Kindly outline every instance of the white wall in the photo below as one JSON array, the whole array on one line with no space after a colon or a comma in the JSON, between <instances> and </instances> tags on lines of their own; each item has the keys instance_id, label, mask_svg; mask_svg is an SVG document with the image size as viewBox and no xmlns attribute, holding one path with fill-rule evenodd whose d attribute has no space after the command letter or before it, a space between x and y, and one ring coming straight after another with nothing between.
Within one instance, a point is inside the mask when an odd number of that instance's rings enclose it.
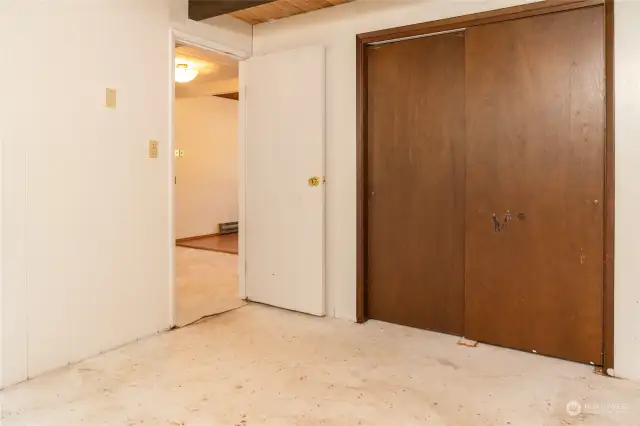
<instances>
[{"instance_id":1,"label":"white wall","mask_svg":"<svg viewBox=\"0 0 640 426\"><path fill-rule=\"evenodd\" d=\"M169 148L171 42L170 37L171 19L187 6L164 0L1 0L0 5L0 49L5 60L0 68L0 141L2 145L2 269L1 273L2 327L2 385L10 384L164 329L171 326L170 257L174 239L169 224L172 153ZM174 25L182 31L197 27L201 41L209 37L243 55L250 50L251 39L230 30L179 19ZM117 110L104 108L106 87L118 89ZM159 141L160 159L147 159L147 144L150 139Z\"/></svg>"},{"instance_id":2,"label":"white wall","mask_svg":"<svg viewBox=\"0 0 640 426\"><path fill-rule=\"evenodd\" d=\"M615 128L616 135L615 156L615 269L615 370L617 375L640 379L640 221L640 145L637 140L640 133L640 84L638 78L640 74L640 30L640 2L627 0L615 3Z\"/></svg>"},{"instance_id":3,"label":"white wall","mask_svg":"<svg viewBox=\"0 0 640 426\"><path fill-rule=\"evenodd\" d=\"M258 55L306 45L321 44L326 45L327 59L327 136L326 142L327 206L327 311L337 317L355 320L356 314L356 170L355 166L356 130L356 50L355 35L359 33L445 18L515 5L528 2L519 0L456 1L446 0L416 1L395 1L361 0L356 2L255 26L253 52ZM631 1L619 2L616 14L617 95L616 186L616 347L615 371L618 376L640 379L640 268L637 245L640 240L640 187L637 183L639 179L640 147L635 140L640 131L640 125L636 117L640 114L640 87L636 81L640 71L640 54L637 49L640 38L637 27L640 23L640 3Z\"/></svg>"},{"instance_id":4,"label":"white wall","mask_svg":"<svg viewBox=\"0 0 640 426\"><path fill-rule=\"evenodd\" d=\"M4 171L5 246L3 279L4 311L5 382L13 382L169 327L169 293L168 164L168 143L169 14L166 2L154 0L70 1L34 1L16 0L0 2L0 42L4 53L20 70L5 66L0 68L0 133L5 146ZM118 89L118 108L112 111L104 107L105 87ZM148 139L160 140L161 159L146 159Z\"/></svg>"},{"instance_id":5,"label":"white wall","mask_svg":"<svg viewBox=\"0 0 640 426\"><path fill-rule=\"evenodd\" d=\"M212 96L178 99L175 105L175 149L184 150L185 156L176 158L175 220L176 238L183 238L210 234L218 232L218 224L238 220L237 120L238 116L238 101Z\"/></svg>"}]
</instances>

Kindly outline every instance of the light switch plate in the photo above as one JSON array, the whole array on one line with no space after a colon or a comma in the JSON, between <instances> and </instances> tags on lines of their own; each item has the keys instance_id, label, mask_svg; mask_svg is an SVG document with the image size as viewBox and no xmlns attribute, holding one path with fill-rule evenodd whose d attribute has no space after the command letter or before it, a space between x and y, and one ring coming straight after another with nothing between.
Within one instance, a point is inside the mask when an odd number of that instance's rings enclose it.
<instances>
[{"instance_id":1,"label":"light switch plate","mask_svg":"<svg viewBox=\"0 0 640 426\"><path fill-rule=\"evenodd\" d=\"M117 92L115 89L107 88L106 91L106 97L105 104L107 108L115 109L116 108L117 100Z\"/></svg>"},{"instance_id":2,"label":"light switch plate","mask_svg":"<svg viewBox=\"0 0 640 426\"><path fill-rule=\"evenodd\" d=\"M154 158L158 158L158 142L153 140L150 140L149 143L149 158L156 159Z\"/></svg>"}]
</instances>

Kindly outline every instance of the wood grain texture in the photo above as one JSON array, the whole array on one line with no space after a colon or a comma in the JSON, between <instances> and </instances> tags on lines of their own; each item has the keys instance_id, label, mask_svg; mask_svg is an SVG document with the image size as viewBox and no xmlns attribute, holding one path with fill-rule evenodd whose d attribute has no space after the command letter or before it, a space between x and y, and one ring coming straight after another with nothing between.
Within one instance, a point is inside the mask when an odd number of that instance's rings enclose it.
<instances>
[{"instance_id":1,"label":"wood grain texture","mask_svg":"<svg viewBox=\"0 0 640 426\"><path fill-rule=\"evenodd\" d=\"M367 64L365 58L365 51L368 43L392 40L406 36L426 35L444 31L456 30L494 22L506 21L555 12L560 9L565 10L580 8L602 3L602 1L576 1L572 0L564 1L555 1L546 1L439 20L359 34L356 37L356 88L357 92L356 115L356 150L357 208L356 215L357 233L356 308L357 322L365 322L368 318L367 306L368 270L368 198L368 165L367 108L368 86Z\"/></svg>"},{"instance_id":2,"label":"wood grain texture","mask_svg":"<svg viewBox=\"0 0 640 426\"><path fill-rule=\"evenodd\" d=\"M215 94L214 96L238 101L239 99L239 93L237 92L229 92L231 93L227 93Z\"/></svg>"},{"instance_id":3,"label":"wood grain texture","mask_svg":"<svg viewBox=\"0 0 640 426\"><path fill-rule=\"evenodd\" d=\"M213 234L211 235L181 239L176 241L177 246L211 251L232 254L238 254L238 234L233 234L221 235Z\"/></svg>"},{"instance_id":4,"label":"wood grain texture","mask_svg":"<svg viewBox=\"0 0 640 426\"><path fill-rule=\"evenodd\" d=\"M605 0L546 0L526 4L449 18L399 27L358 34L357 38L366 43L372 43L406 37L410 37L470 27L546 14L577 9L592 6L602 5Z\"/></svg>"},{"instance_id":5,"label":"wood grain texture","mask_svg":"<svg viewBox=\"0 0 640 426\"><path fill-rule=\"evenodd\" d=\"M543 1L530 4L469 15L361 34L356 36L357 62L356 74L357 84L357 142L356 146L357 172L357 315L359 323L368 320L366 299L368 261L367 208L367 129L366 125L367 103L367 83L366 62L362 59L367 43L394 39L408 35L419 35L471 27L496 22L503 22L567 10L581 9L606 3L606 65L607 69L606 82L607 90L606 107L607 111L605 196L606 206L604 237L605 264L604 269L604 346L604 362L605 372L614 366L614 277L613 269L614 257L614 145L614 46L614 0L560 1Z\"/></svg>"},{"instance_id":6,"label":"wood grain texture","mask_svg":"<svg viewBox=\"0 0 640 426\"><path fill-rule=\"evenodd\" d=\"M605 112L604 44L603 7L593 7L578 10L470 28L467 32L466 81L467 91L467 206L465 336L471 339L587 363L602 364L603 324L603 255ZM503 229L496 233L492 217L494 213Z\"/></svg>"},{"instance_id":7,"label":"wood grain texture","mask_svg":"<svg viewBox=\"0 0 640 426\"><path fill-rule=\"evenodd\" d=\"M368 164L369 198L368 233L369 237L368 314L373 319L459 335L463 333L464 307L464 55L464 32L459 32L368 48L368 137L369 149Z\"/></svg>"},{"instance_id":8,"label":"wood grain texture","mask_svg":"<svg viewBox=\"0 0 640 426\"><path fill-rule=\"evenodd\" d=\"M256 6L262 4L275 1L273 0L189 0L188 6L189 4L188 15L189 19L198 21L221 15L227 14L239 10Z\"/></svg>"},{"instance_id":9,"label":"wood grain texture","mask_svg":"<svg viewBox=\"0 0 640 426\"><path fill-rule=\"evenodd\" d=\"M231 16L253 25L313 11L349 2L354 0L277 0L272 2L248 8L231 13Z\"/></svg>"},{"instance_id":10,"label":"wood grain texture","mask_svg":"<svg viewBox=\"0 0 640 426\"><path fill-rule=\"evenodd\" d=\"M176 239L176 243L181 243L190 241L195 240L212 237L219 235L221 234L217 233L213 233L211 234L201 235L189 237L182 238Z\"/></svg>"}]
</instances>

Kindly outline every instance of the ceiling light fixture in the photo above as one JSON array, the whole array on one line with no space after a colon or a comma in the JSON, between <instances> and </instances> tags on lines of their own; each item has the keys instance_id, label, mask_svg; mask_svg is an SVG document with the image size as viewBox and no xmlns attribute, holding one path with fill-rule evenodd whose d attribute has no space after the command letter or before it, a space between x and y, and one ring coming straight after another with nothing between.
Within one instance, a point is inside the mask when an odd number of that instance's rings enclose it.
<instances>
[{"instance_id":1,"label":"ceiling light fixture","mask_svg":"<svg viewBox=\"0 0 640 426\"><path fill-rule=\"evenodd\" d=\"M175 74L175 81L179 83L185 83L189 82L193 80L198 76L199 72L195 69L189 68L188 64L181 63L176 65Z\"/></svg>"}]
</instances>

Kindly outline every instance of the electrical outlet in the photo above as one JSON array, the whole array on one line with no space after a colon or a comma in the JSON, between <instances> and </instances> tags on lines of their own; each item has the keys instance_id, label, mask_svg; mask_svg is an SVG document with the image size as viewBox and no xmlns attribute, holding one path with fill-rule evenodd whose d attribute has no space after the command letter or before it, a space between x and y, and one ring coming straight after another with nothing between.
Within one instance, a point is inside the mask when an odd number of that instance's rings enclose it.
<instances>
[{"instance_id":1,"label":"electrical outlet","mask_svg":"<svg viewBox=\"0 0 640 426\"><path fill-rule=\"evenodd\" d=\"M150 140L149 143L149 158L156 159L154 158L158 158L158 142L153 140Z\"/></svg>"}]
</instances>

